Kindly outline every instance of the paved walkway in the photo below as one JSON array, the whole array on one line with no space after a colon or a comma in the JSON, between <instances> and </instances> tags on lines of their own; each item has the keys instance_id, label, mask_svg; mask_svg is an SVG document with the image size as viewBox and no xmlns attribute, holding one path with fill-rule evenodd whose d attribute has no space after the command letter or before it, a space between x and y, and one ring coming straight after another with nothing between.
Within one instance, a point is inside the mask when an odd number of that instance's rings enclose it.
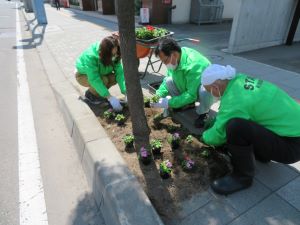
<instances>
[{"instance_id":1,"label":"paved walkway","mask_svg":"<svg viewBox=\"0 0 300 225\"><path fill-rule=\"evenodd\" d=\"M181 220L172 221L170 224L183 224L187 225L214 224L249 225L256 224L280 224L293 225L300 224L300 162L292 165L284 165L272 162L268 164L263 164L257 163L257 168L253 186L249 189L226 197L219 196L214 194L209 190L193 197L191 200L182 203ZM74 84L79 91L83 91L76 83L73 76L74 64L76 58L89 44L110 34L110 32L117 29L116 18L112 16L107 17L99 15L93 12L84 12L76 10L66 9L62 9L58 11L46 4L46 11L48 19L48 25L43 29L44 35L36 34L37 42L41 45L47 45L66 77ZM193 46L187 43L204 54L210 57L213 62L223 64L230 64L236 67L240 71L274 82L285 90L292 96L300 99L300 78L299 74L281 69L228 54L218 50L218 42L208 44L204 41L201 46ZM180 36L190 37L192 28L201 29L197 26L189 26L189 29L185 29L186 25L172 25L175 31L175 34L180 32ZM162 79L161 74L149 74L140 82L144 86L151 81ZM223 36L222 31L215 29L207 32L208 36ZM145 60L141 60L140 71L145 67ZM193 36L200 35L201 31L193 30ZM212 29L210 26L206 29ZM209 46L215 46L210 49Z\"/></svg>"}]
</instances>

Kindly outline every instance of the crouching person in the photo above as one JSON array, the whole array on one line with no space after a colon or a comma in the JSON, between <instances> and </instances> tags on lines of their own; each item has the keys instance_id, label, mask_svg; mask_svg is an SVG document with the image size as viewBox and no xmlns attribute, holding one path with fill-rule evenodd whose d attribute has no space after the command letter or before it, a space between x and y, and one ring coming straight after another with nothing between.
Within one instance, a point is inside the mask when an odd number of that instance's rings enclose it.
<instances>
[{"instance_id":1,"label":"crouching person","mask_svg":"<svg viewBox=\"0 0 300 225\"><path fill-rule=\"evenodd\" d=\"M100 104L108 100L115 111L121 111L122 107L118 98L111 96L108 89L112 86L118 83L121 93L125 95L126 91L123 68L121 62L119 41L115 38L109 35L100 42L94 43L79 56L76 61L76 68L77 70L75 75L77 80L79 84L85 87L89 87L89 89L85 92L85 96L88 101L93 104Z\"/></svg>"},{"instance_id":2,"label":"crouching person","mask_svg":"<svg viewBox=\"0 0 300 225\"><path fill-rule=\"evenodd\" d=\"M271 160L286 164L294 163L300 160L300 106L297 102L281 89L271 83L242 74L236 74L235 69L229 66L212 65L205 69L202 75L202 83L207 91L212 93L212 95L220 99L220 107L215 122L212 127L205 131L202 136L202 141L208 145L217 146L226 144L230 155L233 168L233 173L216 180L211 184L212 189L217 193L226 195L250 187L254 176L254 158L265 163Z\"/></svg>"}]
</instances>

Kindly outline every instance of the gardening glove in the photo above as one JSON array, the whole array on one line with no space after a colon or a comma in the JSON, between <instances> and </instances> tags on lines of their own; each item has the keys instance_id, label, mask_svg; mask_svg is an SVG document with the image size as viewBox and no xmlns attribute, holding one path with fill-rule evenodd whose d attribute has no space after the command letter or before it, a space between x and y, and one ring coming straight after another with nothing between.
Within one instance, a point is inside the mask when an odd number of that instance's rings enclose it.
<instances>
[{"instance_id":1,"label":"gardening glove","mask_svg":"<svg viewBox=\"0 0 300 225\"><path fill-rule=\"evenodd\" d=\"M113 107L114 111L119 112L120 110L121 112L123 108L121 104L120 103L119 99L115 98L117 97L111 96L109 98L108 96L108 101L109 101L111 106Z\"/></svg>"},{"instance_id":2,"label":"gardening glove","mask_svg":"<svg viewBox=\"0 0 300 225\"><path fill-rule=\"evenodd\" d=\"M158 102L157 103L153 103L152 102L151 107L156 108L161 108L168 109L168 104L169 98L160 98Z\"/></svg>"},{"instance_id":3,"label":"gardening glove","mask_svg":"<svg viewBox=\"0 0 300 225\"><path fill-rule=\"evenodd\" d=\"M124 103L127 104L128 102L127 95L125 95L124 99Z\"/></svg>"}]
</instances>

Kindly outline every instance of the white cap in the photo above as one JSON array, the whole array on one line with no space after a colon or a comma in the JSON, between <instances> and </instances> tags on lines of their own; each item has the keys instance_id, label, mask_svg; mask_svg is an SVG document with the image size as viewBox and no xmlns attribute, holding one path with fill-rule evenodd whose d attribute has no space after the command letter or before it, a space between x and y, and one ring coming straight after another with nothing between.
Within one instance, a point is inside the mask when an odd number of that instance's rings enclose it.
<instances>
[{"instance_id":1,"label":"white cap","mask_svg":"<svg viewBox=\"0 0 300 225\"><path fill-rule=\"evenodd\" d=\"M202 74L201 81L202 85L210 85L219 79L222 80L229 80L233 79L236 75L236 69L230 66L231 65L224 66L216 64L212 64L205 69Z\"/></svg>"}]
</instances>

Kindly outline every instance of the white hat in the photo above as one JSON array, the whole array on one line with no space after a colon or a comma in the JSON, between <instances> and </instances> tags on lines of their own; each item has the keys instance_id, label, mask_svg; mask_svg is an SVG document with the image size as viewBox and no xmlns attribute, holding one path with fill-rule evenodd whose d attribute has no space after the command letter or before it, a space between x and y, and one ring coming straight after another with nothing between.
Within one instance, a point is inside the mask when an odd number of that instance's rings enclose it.
<instances>
[{"instance_id":1,"label":"white hat","mask_svg":"<svg viewBox=\"0 0 300 225\"><path fill-rule=\"evenodd\" d=\"M229 80L233 79L236 75L236 69L230 66L231 65L224 66L216 64L212 64L205 69L202 74L201 81L202 85L209 85L213 83L217 80L219 79L222 80Z\"/></svg>"}]
</instances>

